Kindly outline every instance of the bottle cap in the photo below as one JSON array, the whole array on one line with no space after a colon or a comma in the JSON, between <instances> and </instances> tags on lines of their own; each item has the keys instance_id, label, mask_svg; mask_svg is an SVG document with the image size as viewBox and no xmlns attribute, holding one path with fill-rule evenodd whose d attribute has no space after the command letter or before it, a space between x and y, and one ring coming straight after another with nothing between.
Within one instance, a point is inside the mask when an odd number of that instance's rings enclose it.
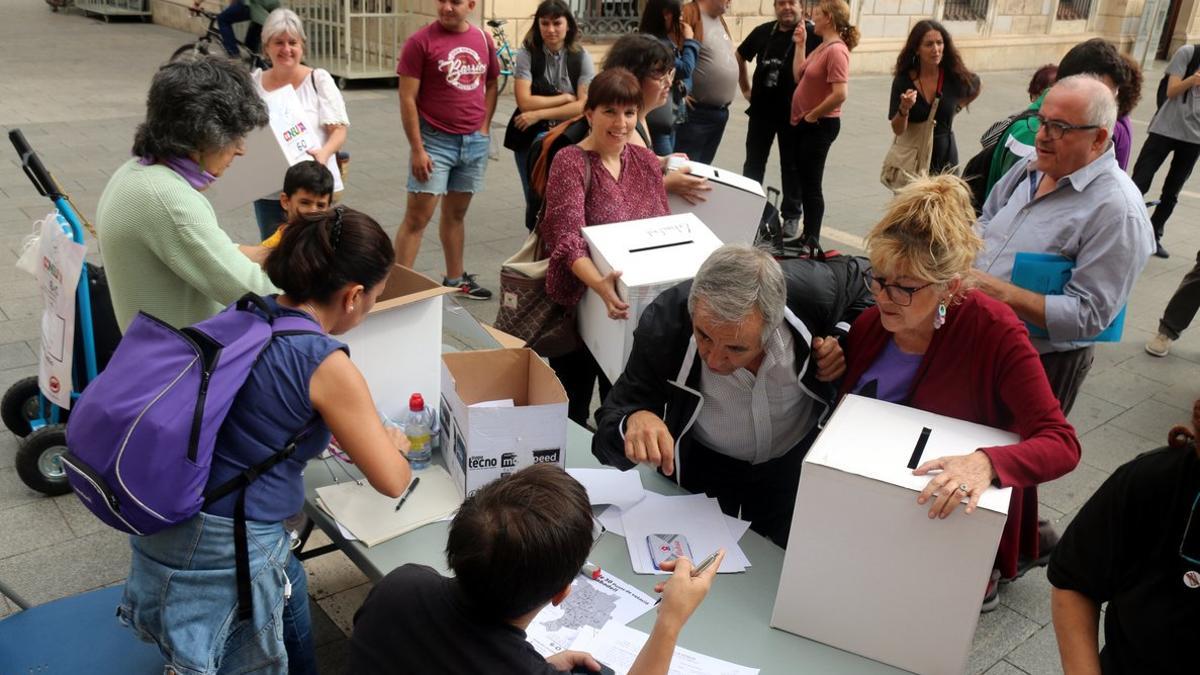
<instances>
[{"instance_id":1,"label":"bottle cap","mask_svg":"<svg viewBox=\"0 0 1200 675\"><path fill-rule=\"evenodd\" d=\"M418 393L413 393L410 398L409 405L410 411L416 412L424 409L424 401L422 395Z\"/></svg>"}]
</instances>

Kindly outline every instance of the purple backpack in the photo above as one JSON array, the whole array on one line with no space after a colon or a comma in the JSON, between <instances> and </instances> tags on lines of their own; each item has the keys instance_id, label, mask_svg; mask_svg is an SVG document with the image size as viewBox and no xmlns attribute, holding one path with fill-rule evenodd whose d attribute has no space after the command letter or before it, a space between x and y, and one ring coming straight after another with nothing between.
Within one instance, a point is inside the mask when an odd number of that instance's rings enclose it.
<instances>
[{"instance_id":1,"label":"purple backpack","mask_svg":"<svg viewBox=\"0 0 1200 675\"><path fill-rule=\"evenodd\" d=\"M259 356L276 335L324 333L311 319L277 315L261 298L250 293L214 317L178 330L147 314L138 313L106 368L85 390L71 411L67 432L68 451L62 458L69 482L84 505L105 523L128 534L149 535L186 520L198 513L204 505L246 485L292 453L297 442L312 429L310 424L272 457L222 485L206 490L217 434L235 398Z\"/></svg>"}]
</instances>

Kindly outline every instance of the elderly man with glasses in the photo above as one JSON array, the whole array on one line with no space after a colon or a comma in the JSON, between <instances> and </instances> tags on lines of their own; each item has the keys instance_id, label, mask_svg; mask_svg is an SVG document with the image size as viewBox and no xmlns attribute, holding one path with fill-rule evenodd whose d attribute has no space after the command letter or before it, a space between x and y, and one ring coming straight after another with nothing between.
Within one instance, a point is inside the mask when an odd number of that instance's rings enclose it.
<instances>
[{"instance_id":1,"label":"elderly man with glasses","mask_svg":"<svg viewBox=\"0 0 1200 675\"><path fill-rule=\"evenodd\" d=\"M725 245L709 256L694 278L662 293L641 315L627 366L596 414L597 431L593 438L593 452L601 461L624 470L642 462L657 467L687 490L716 497L724 512L750 521L752 529L786 546L802 460L816 434L817 421L830 411L836 393L832 384L846 367L838 339L872 302L862 278L863 261L842 255L826 261L796 259L777 262L765 251L742 245Z\"/></svg>"}]
</instances>

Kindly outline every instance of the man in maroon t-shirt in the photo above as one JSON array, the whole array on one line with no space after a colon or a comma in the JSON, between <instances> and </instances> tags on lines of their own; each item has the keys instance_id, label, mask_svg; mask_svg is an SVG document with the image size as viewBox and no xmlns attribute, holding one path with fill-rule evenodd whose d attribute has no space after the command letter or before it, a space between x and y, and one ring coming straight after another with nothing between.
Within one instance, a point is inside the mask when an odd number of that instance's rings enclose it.
<instances>
[{"instance_id":1,"label":"man in maroon t-shirt","mask_svg":"<svg viewBox=\"0 0 1200 675\"><path fill-rule=\"evenodd\" d=\"M408 194L405 217L395 238L396 262L412 268L419 251L422 235L443 195L439 229L446 267L445 285L458 288L464 297L487 300L493 293L479 286L463 268L464 220L473 194L481 190L490 148L489 130L497 99L496 80L500 69L493 43L483 30L467 21L477 0L437 0L439 19L414 33L404 44L398 62L400 110L404 131L411 148L411 168L407 186Z\"/></svg>"}]
</instances>

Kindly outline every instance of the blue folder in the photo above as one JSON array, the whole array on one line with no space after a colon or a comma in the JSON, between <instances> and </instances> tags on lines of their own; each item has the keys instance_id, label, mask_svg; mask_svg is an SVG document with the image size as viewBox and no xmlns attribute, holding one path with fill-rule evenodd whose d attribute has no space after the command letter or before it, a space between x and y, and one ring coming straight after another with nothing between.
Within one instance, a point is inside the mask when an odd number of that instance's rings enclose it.
<instances>
[{"instance_id":1,"label":"blue folder","mask_svg":"<svg viewBox=\"0 0 1200 675\"><path fill-rule=\"evenodd\" d=\"M1011 278L1012 283L1020 287L1044 295L1062 295L1064 287L1070 280L1074 264L1072 260L1061 255L1040 253L1018 252L1015 257ZM1127 306L1123 306L1121 310L1108 327L1097 336L1082 341L1109 342L1119 342L1122 336ZM1046 339L1050 338L1046 330L1026 322L1031 337Z\"/></svg>"}]
</instances>

